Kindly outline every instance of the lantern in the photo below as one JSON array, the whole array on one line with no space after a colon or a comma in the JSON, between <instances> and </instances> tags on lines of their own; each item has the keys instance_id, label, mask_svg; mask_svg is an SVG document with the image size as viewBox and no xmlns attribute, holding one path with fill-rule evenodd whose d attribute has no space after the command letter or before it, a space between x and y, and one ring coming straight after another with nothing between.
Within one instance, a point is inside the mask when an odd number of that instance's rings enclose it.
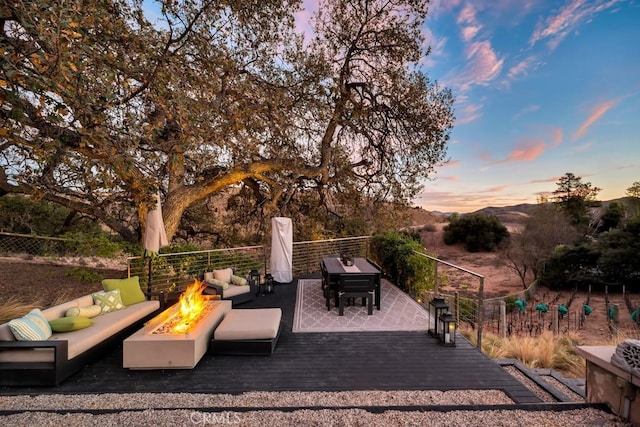
<instances>
[{"instance_id":1,"label":"lantern","mask_svg":"<svg viewBox=\"0 0 640 427\"><path fill-rule=\"evenodd\" d=\"M438 320L441 314L448 311L449 307L445 301L443 297L435 296L429 303L429 322L430 322L428 330L429 334L435 337L439 336L438 335Z\"/></svg>"},{"instance_id":2,"label":"lantern","mask_svg":"<svg viewBox=\"0 0 640 427\"><path fill-rule=\"evenodd\" d=\"M249 280L252 281L255 285L256 290L256 294L258 294L261 286L261 280L260 273L257 269L252 269L249 274Z\"/></svg>"},{"instance_id":3,"label":"lantern","mask_svg":"<svg viewBox=\"0 0 640 427\"><path fill-rule=\"evenodd\" d=\"M445 346L455 346L456 326L455 316L449 312L445 312L440 316L438 320L439 326L438 338L440 343Z\"/></svg>"},{"instance_id":4,"label":"lantern","mask_svg":"<svg viewBox=\"0 0 640 427\"><path fill-rule=\"evenodd\" d=\"M268 294L269 294L273 293L275 289L273 276L269 273L265 274L265 279L263 293Z\"/></svg>"}]
</instances>

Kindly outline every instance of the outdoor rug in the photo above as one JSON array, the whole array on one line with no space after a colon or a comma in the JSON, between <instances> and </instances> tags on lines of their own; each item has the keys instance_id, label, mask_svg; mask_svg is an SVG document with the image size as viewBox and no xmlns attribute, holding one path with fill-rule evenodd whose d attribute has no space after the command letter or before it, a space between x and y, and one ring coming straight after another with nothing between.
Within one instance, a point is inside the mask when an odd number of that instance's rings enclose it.
<instances>
[{"instance_id":1,"label":"outdoor rug","mask_svg":"<svg viewBox=\"0 0 640 427\"><path fill-rule=\"evenodd\" d=\"M338 308L333 305L330 311L327 310L321 287L321 279L299 279L298 284L293 326L293 333L330 332L388 331L427 331L429 315L428 311L402 291L386 280L382 280L381 289L381 310L379 311L374 307L372 316L367 314L367 307L360 304L362 299L358 298L355 306L346 306L344 310L344 316L338 316Z\"/></svg>"}]
</instances>

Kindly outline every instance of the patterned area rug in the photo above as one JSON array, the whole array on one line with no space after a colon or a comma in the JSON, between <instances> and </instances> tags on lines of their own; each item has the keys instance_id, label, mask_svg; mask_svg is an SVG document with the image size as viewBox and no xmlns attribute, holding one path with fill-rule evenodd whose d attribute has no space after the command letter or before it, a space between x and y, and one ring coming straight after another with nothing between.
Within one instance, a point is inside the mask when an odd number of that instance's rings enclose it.
<instances>
[{"instance_id":1,"label":"patterned area rug","mask_svg":"<svg viewBox=\"0 0 640 427\"><path fill-rule=\"evenodd\" d=\"M386 280L382 280L381 295L381 309L379 312L374 305L373 315L367 315L367 306L362 306L359 298L355 306L347 306L344 310L344 316L339 316L337 307L332 306L331 311L327 310L322 292L320 279L301 279L298 283L297 295L293 327L293 333L328 332L385 331L427 331L429 315L427 310L403 292Z\"/></svg>"}]
</instances>

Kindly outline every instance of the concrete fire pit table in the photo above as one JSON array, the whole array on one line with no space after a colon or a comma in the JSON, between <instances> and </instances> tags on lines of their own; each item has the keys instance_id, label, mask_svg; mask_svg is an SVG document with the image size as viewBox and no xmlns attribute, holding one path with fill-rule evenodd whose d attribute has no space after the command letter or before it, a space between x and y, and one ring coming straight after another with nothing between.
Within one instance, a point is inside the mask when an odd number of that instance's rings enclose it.
<instances>
[{"instance_id":1,"label":"concrete fire pit table","mask_svg":"<svg viewBox=\"0 0 640 427\"><path fill-rule=\"evenodd\" d=\"M168 331L160 332L165 324L178 314L179 308L177 304L166 310L145 324L143 328L123 341L123 367L134 370L153 369L191 369L195 367L207 350L215 329L231 309L231 301L223 300L212 300L207 302L212 306L187 333L181 334Z\"/></svg>"}]
</instances>

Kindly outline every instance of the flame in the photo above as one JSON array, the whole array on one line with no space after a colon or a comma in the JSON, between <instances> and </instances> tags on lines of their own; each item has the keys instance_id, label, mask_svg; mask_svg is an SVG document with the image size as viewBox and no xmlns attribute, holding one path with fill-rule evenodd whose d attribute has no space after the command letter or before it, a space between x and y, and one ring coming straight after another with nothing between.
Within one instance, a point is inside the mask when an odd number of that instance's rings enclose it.
<instances>
[{"instance_id":1,"label":"flame","mask_svg":"<svg viewBox=\"0 0 640 427\"><path fill-rule=\"evenodd\" d=\"M207 304L207 298L201 293L205 286L202 282L195 280L180 296L178 303L179 309L177 316L180 319L172 326L171 331L175 333L182 334L186 333L194 326Z\"/></svg>"}]
</instances>

